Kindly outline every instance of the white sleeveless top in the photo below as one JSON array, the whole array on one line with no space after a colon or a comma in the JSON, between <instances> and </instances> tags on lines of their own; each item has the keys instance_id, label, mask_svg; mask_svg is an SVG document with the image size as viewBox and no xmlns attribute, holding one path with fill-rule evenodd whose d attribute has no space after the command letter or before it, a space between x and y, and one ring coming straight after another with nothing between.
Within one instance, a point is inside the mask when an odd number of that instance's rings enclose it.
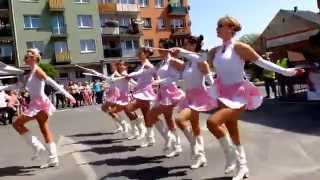
<instances>
[{"instance_id":1,"label":"white sleeveless top","mask_svg":"<svg viewBox=\"0 0 320 180\"><path fill-rule=\"evenodd\" d=\"M162 61L160 66L157 70L157 73L161 80L162 79L166 79L166 81L164 81L163 85L168 85L173 84L175 85L177 80L178 80L180 76L179 71L175 69L175 68L170 65L170 57L169 59L167 58Z\"/></svg>"},{"instance_id":2,"label":"white sleeveless top","mask_svg":"<svg viewBox=\"0 0 320 180\"><path fill-rule=\"evenodd\" d=\"M215 54L213 61L213 65L215 69L218 78L221 82L222 84L229 85L237 83L244 81L244 67L245 63L243 59L236 53L234 46L234 43L235 42L231 41L225 44L226 48L224 53L222 47L218 49L218 50Z\"/></svg>"},{"instance_id":3,"label":"white sleeveless top","mask_svg":"<svg viewBox=\"0 0 320 180\"><path fill-rule=\"evenodd\" d=\"M205 77L201 71L199 70L198 65L199 62L203 61L200 56L193 55L191 56L186 55L185 58L188 60L184 63L186 64L185 67L183 74L183 79L185 80L186 84L186 89L189 90L197 88L205 88Z\"/></svg>"},{"instance_id":4,"label":"white sleeveless top","mask_svg":"<svg viewBox=\"0 0 320 180\"><path fill-rule=\"evenodd\" d=\"M44 91L45 85L45 81L38 78L35 73L35 69L33 69L30 74L29 78L27 80L25 88L30 92L31 98L36 97L43 97L43 98L47 97Z\"/></svg>"}]
</instances>

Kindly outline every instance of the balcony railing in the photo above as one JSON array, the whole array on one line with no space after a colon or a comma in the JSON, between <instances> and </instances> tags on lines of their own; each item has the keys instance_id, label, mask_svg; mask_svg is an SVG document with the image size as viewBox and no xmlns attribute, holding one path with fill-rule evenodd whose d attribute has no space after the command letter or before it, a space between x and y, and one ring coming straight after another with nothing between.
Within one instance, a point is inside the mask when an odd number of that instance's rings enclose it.
<instances>
[{"instance_id":1,"label":"balcony railing","mask_svg":"<svg viewBox=\"0 0 320 180\"><path fill-rule=\"evenodd\" d=\"M105 35L119 35L120 33L120 28L118 27L103 27L102 30L102 34Z\"/></svg>"},{"instance_id":2,"label":"balcony railing","mask_svg":"<svg viewBox=\"0 0 320 180\"><path fill-rule=\"evenodd\" d=\"M66 26L61 26L63 27L52 27L52 37L55 38L63 38L67 37L67 35Z\"/></svg>"},{"instance_id":3,"label":"balcony railing","mask_svg":"<svg viewBox=\"0 0 320 180\"><path fill-rule=\"evenodd\" d=\"M171 28L172 35L177 36L185 35L189 35L190 33L190 31L184 27L179 27L181 28Z\"/></svg>"},{"instance_id":4,"label":"balcony railing","mask_svg":"<svg viewBox=\"0 0 320 180\"><path fill-rule=\"evenodd\" d=\"M140 11L139 6L136 4L128 4L112 3L108 3L102 4L103 3L99 4L99 12L103 14L104 13L108 13L125 12L134 12L132 13L138 12Z\"/></svg>"},{"instance_id":5,"label":"balcony railing","mask_svg":"<svg viewBox=\"0 0 320 180\"><path fill-rule=\"evenodd\" d=\"M0 56L0 61L6 64L15 64L15 58L11 56Z\"/></svg>"},{"instance_id":6,"label":"balcony railing","mask_svg":"<svg viewBox=\"0 0 320 180\"><path fill-rule=\"evenodd\" d=\"M131 25L127 27L120 27L120 35L123 36L127 36L138 37L142 35L142 30L141 32L140 28L136 27L134 29Z\"/></svg>"},{"instance_id":7,"label":"balcony railing","mask_svg":"<svg viewBox=\"0 0 320 180\"><path fill-rule=\"evenodd\" d=\"M138 50L139 49L128 49L130 50L126 49L122 49L122 57L136 57Z\"/></svg>"},{"instance_id":8,"label":"balcony railing","mask_svg":"<svg viewBox=\"0 0 320 180\"><path fill-rule=\"evenodd\" d=\"M188 9L186 7L180 6L173 6L169 5L168 8L168 14L171 15L178 15L183 16L188 14Z\"/></svg>"},{"instance_id":9,"label":"balcony railing","mask_svg":"<svg viewBox=\"0 0 320 180\"><path fill-rule=\"evenodd\" d=\"M63 0L49 0L48 4L50 12L51 11L64 11L64 7Z\"/></svg>"},{"instance_id":10,"label":"balcony railing","mask_svg":"<svg viewBox=\"0 0 320 180\"><path fill-rule=\"evenodd\" d=\"M0 37L8 37L12 36L12 30L10 25L7 26L1 27L0 28Z\"/></svg>"},{"instance_id":11,"label":"balcony railing","mask_svg":"<svg viewBox=\"0 0 320 180\"><path fill-rule=\"evenodd\" d=\"M111 48L109 49L104 49L104 56L105 58L116 57L121 57L122 53L121 55L121 48Z\"/></svg>"},{"instance_id":12,"label":"balcony railing","mask_svg":"<svg viewBox=\"0 0 320 180\"><path fill-rule=\"evenodd\" d=\"M54 53L54 63L57 64L67 64L71 63L71 58L70 51L64 51L62 52L58 52Z\"/></svg>"}]
</instances>

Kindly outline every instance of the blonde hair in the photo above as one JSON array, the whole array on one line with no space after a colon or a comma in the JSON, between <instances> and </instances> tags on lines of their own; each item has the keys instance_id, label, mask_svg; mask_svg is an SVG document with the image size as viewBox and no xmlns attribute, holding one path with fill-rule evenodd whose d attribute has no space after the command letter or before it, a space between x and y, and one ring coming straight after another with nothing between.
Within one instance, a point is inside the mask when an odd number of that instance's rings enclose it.
<instances>
[{"instance_id":1,"label":"blonde hair","mask_svg":"<svg viewBox=\"0 0 320 180\"><path fill-rule=\"evenodd\" d=\"M29 50L28 48L26 52L29 53L31 53L36 59L37 63L39 63L41 59L40 51L36 48L29 48Z\"/></svg>"},{"instance_id":2,"label":"blonde hair","mask_svg":"<svg viewBox=\"0 0 320 180\"><path fill-rule=\"evenodd\" d=\"M218 20L218 25L220 24L229 26L229 27L233 28L234 32L238 32L241 31L242 28L240 22L236 19L233 17L227 15L223 17Z\"/></svg>"}]
</instances>

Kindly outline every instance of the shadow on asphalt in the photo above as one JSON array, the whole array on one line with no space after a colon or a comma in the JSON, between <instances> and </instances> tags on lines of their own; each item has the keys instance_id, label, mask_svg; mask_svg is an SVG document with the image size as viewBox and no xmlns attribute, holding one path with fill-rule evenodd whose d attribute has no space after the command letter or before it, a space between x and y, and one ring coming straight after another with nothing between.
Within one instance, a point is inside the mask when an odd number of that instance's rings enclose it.
<instances>
[{"instance_id":1,"label":"shadow on asphalt","mask_svg":"<svg viewBox=\"0 0 320 180\"><path fill-rule=\"evenodd\" d=\"M113 145L115 146L103 147L96 147L83 150L77 152L82 152L80 153L87 152L92 152L98 154L105 154L120 153L124 152L135 151L139 148L141 147L139 146L129 146L117 145Z\"/></svg>"},{"instance_id":2,"label":"shadow on asphalt","mask_svg":"<svg viewBox=\"0 0 320 180\"><path fill-rule=\"evenodd\" d=\"M178 179L180 179L176 177L179 177L187 175L186 170L180 170L182 169L189 169L189 166L184 166L168 167L157 166L149 168L136 170L124 170L117 172L108 174L107 176L101 178L101 180L106 180L109 178L114 178L125 177L121 179L130 179L147 180L164 178L175 177ZM175 172L169 172L171 171L175 171ZM180 171L177 171L175 170L179 170Z\"/></svg>"},{"instance_id":3,"label":"shadow on asphalt","mask_svg":"<svg viewBox=\"0 0 320 180\"><path fill-rule=\"evenodd\" d=\"M274 100L265 100L261 107L259 109L252 111L246 111L241 117L242 120L248 122L285 130L294 132L307 134L320 136L320 103L308 102L301 103L301 102L294 103L290 102L285 102Z\"/></svg>"},{"instance_id":4,"label":"shadow on asphalt","mask_svg":"<svg viewBox=\"0 0 320 180\"><path fill-rule=\"evenodd\" d=\"M232 177L217 177L213 178L208 178L202 180L232 180Z\"/></svg>"},{"instance_id":5,"label":"shadow on asphalt","mask_svg":"<svg viewBox=\"0 0 320 180\"><path fill-rule=\"evenodd\" d=\"M12 166L10 167L6 167L0 168L0 177L13 176L32 176L35 174L31 173L35 171L35 169L39 169L39 166L23 167L25 166Z\"/></svg>"},{"instance_id":6,"label":"shadow on asphalt","mask_svg":"<svg viewBox=\"0 0 320 180\"><path fill-rule=\"evenodd\" d=\"M82 133L84 134L80 134L68 135L68 137L90 137L99 136L110 135L114 135L114 133Z\"/></svg>"},{"instance_id":7,"label":"shadow on asphalt","mask_svg":"<svg viewBox=\"0 0 320 180\"><path fill-rule=\"evenodd\" d=\"M159 163L163 162L163 159L165 159L165 156L144 157L142 157L144 156L131 156L133 157L123 158L116 158L108 159L97 161L91 162L86 164L97 166L103 165L116 166L126 166L148 164L155 163Z\"/></svg>"},{"instance_id":8,"label":"shadow on asphalt","mask_svg":"<svg viewBox=\"0 0 320 180\"><path fill-rule=\"evenodd\" d=\"M124 142L122 141L126 139L125 138L121 139L109 139L93 140L88 140L78 141L72 144L78 144L93 145L111 144L115 143L119 143Z\"/></svg>"}]
</instances>

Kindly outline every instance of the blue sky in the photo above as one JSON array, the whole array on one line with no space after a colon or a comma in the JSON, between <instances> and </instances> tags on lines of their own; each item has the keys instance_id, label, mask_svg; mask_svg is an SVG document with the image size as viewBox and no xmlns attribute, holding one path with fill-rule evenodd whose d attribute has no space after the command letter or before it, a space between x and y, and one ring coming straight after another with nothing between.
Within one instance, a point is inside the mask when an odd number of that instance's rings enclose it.
<instances>
[{"instance_id":1,"label":"blue sky","mask_svg":"<svg viewBox=\"0 0 320 180\"><path fill-rule=\"evenodd\" d=\"M237 34L236 38L242 37L240 35L251 33L261 33L267 25L272 19L275 15L280 9L293 10L294 6L298 6L298 10L310 10L318 13L317 0L189 0L190 8L191 23L191 30L193 35L204 35L204 48L210 48L220 44L221 42L216 35L216 24L218 19L223 16L228 15L232 16L238 19L242 25L242 31Z\"/></svg>"}]
</instances>

